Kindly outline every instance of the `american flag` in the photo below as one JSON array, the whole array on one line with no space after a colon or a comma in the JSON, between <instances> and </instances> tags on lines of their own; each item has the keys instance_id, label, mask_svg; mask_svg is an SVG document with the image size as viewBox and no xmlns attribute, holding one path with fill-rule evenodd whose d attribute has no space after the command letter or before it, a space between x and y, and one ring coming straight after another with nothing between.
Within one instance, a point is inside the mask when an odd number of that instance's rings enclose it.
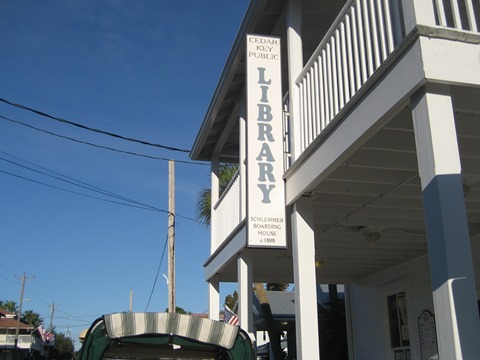
<instances>
[{"instance_id":1,"label":"american flag","mask_svg":"<svg viewBox=\"0 0 480 360\"><path fill-rule=\"evenodd\" d=\"M43 325L43 323L39 325L33 332L38 331L38 332L40 336L43 341L45 340L45 331Z\"/></svg>"},{"instance_id":2,"label":"american flag","mask_svg":"<svg viewBox=\"0 0 480 360\"><path fill-rule=\"evenodd\" d=\"M234 325L238 326L239 324L239 319L233 311L229 309L227 305L224 305L224 322Z\"/></svg>"},{"instance_id":3,"label":"american flag","mask_svg":"<svg viewBox=\"0 0 480 360\"><path fill-rule=\"evenodd\" d=\"M44 341L49 344L54 345L55 341L55 335L51 332L46 332L44 336Z\"/></svg>"}]
</instances>

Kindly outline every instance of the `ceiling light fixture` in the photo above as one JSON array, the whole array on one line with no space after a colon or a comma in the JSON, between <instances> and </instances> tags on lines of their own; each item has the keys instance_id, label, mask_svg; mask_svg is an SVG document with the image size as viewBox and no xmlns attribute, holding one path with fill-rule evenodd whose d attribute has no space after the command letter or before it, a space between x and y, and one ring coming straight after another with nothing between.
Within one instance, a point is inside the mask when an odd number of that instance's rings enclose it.
<instances>
[{"instance_id":1,"label":"ceiling light fixture","mask_svg":"<svg viewBox=\"0 0 480 360\"><path fill-rule=\"evenodd\" d=\"M362 235L365 241L369 242L370 243L375 243L380 240L381 236L381 229L378 227L363 227L361 230Z\"/></svg>"},{"instance_id":2,"label":"ceiling light fixture","mask_svg":"<svg viewBox=\"0 0 480 360\"><path fill-rule=\"evenodd\" d=\"M315 267L317 268L321 268L325 266L327 262L327 258L326 257L322 257L315 261Z\"/></svg>"}]
</instances>

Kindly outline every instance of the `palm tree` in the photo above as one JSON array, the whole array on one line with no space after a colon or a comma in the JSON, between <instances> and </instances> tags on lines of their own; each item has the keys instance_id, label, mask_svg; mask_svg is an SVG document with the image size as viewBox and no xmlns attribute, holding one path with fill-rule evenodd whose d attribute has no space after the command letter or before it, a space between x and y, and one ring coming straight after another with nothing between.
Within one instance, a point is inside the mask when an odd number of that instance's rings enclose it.
<instances>
[{"instance_id":1,"label":"palm tree","mask_svg":"<svg viewBox=\"0 0 480 360\"><path fill-rule=\"evenodd\" d=\"M35 328L39 327L42 322L43 324L43 319L38 313L34 312L31 310L26 310L23 314L21 320L28 324L33 326Z\"/></svg>"},{"instance_id":2,"label":"palm tree","mask_svg":"<svg viewBox=\"0 0 480 360\"><path fill-rule=\"evenodd\" d=\"M14 301L8 300L10 301L0 301L0 308L4 309L6 311L16 314L18 311L18 307L15 301Z\"/></svg>"},{"instance_id":3,"label":"palm tree","mask_svg":"<svg viewBox=\"0 0 480 360\"><path fill-rule=\"evenodd\" d=\"M200 193L197 202L197 219L206 225L210 225L211 217L211 189L205 187ZM231 180L237 172L238 168L238 164L232 164L222 163L219 167L219 190L220 194L224 192Z\"/></svg>"},{"instance_id":4,"label":"palm tree","mask_svg":"<svg viewBox=\"0 0 480 360\"><path fill-rule=\"evenodd\" d=\"M265 320L272 348L274 359L283 359L283 352L281 348L280 333L276 328L266 291L262 283L255 283L254 288L261 305L261 307ZM208 226L211 220L211 190L206 188L200 192L197 202L197 216L198 220ZM224 163L219 165L219 189L220 195L226 188L238 170L238 164L226 164ZM276 284L278 289L278 287L286 289L289 284Z\"/></svg>"}]
</instances>

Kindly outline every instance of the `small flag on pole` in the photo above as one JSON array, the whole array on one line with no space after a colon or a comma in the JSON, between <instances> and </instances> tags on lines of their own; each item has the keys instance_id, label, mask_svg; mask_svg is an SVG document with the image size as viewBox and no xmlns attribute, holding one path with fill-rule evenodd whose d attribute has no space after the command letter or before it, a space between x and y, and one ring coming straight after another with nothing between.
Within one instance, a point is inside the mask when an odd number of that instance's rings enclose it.
<instances>
[{"instance_id":1,"label":"small flag on pole","mask_svg":"<svg viewBox=\"0 0 480 360\"><path fill-rule=\"evenodd\" d=\"M239 319L235 313L231 310L229 309L227 305L224 305L224 322L237 326L239 325Z\"/></svg>"},{"instance_id":2,"label":"small flag on pole","mask_svg":"<svg viewBox=\"0 0 480 360\"><path fill-rule=\"evenodd\" d=\"M35 331L38 331L38 333L40 336L43 342L44 340L45 331L43 327L43 323L41 324L35 329L34 329L33 333L35 333Z\"/></svg>"},{"instance_id":3,"label":"small flag on pole","mask_svg":"<svg viewBox=\"0 0 480 360\"><path fill-rule=\"evenodd\" d=\"M44 341L48 344L52 345L52 347L55 343L55 336L53 332L46 332L45 335L45 339Z\"/></svg>"}]
</instances>

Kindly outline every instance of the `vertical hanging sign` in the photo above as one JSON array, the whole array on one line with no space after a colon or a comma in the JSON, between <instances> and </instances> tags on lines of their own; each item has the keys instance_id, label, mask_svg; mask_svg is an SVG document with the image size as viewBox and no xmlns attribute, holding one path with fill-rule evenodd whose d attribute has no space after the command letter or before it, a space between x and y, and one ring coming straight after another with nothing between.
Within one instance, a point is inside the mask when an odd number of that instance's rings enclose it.
<instances>
[{"instance_id":1,"label":"vertical hanging sign","mask_svg":"<svg viewBox=\"0 0 480 360\"><path fill-rule=\"evenodd\" d=\"M248 247L282 248L286 247L285 204L283 173L283 148L281 70L280 47L280 38L272 37L246 35L247 90L247 223L248 228L247 243Z\"/></svg>"}]
</instances>

